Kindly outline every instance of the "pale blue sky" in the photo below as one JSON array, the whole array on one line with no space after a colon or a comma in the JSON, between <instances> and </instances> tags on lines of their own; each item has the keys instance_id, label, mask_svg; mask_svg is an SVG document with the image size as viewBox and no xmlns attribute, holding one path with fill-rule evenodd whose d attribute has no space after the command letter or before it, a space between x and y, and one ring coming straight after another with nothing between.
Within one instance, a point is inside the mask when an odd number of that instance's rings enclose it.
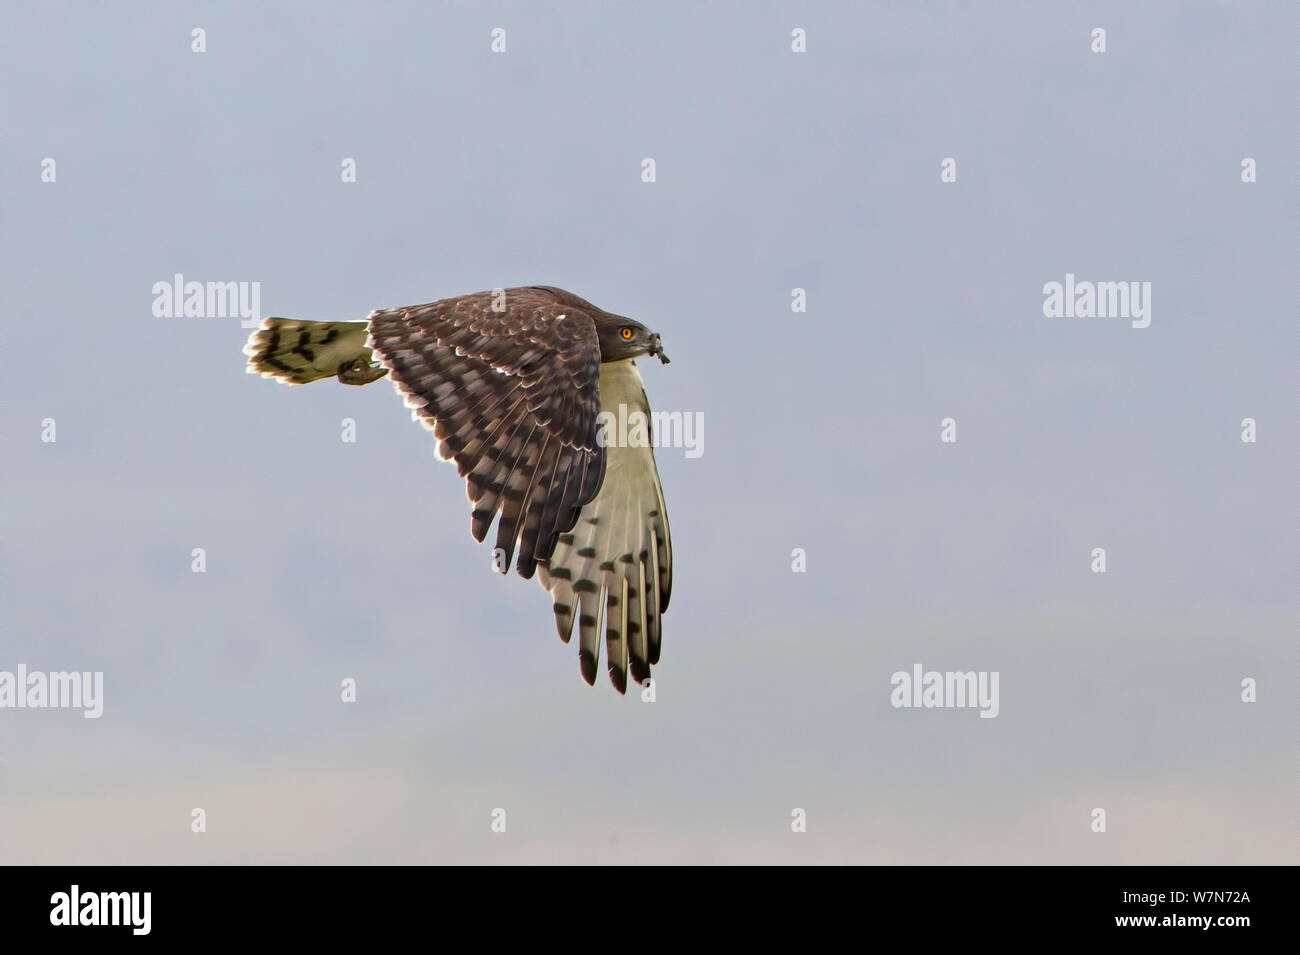
<instances>
[{"instance_id":1,"label":"pale blue sky","mask_svg":"<svg viewBox=\"0 0 1300 955\"><path fill-rule=\"evenodd\" d=\"M487 4L6 4L0 14L0 338L8 359L0 411L5 503L0 512L0 668L104 670L105 715L0 710L0 821L15 861L1295 861L1293 796L1296 601L1295 6L1284 4L531 4ZM659 452L678 565L654 706L582 684L537 583L491 575L489 549L471 541L464 487L388 386L288 388L244 374L238 320L153 318L151 287L178 272L202 281L260 281L263 313L333 320L500 285L557 284L661 332L673 365L642 367L654 407L704 413L706 453ZM1001 671L1001 715L891 709L889 675L913 665ZM1042 286L1066 276L1152 282L1152 324L1042 317ZM491 842L489 810L510 811L510 833ZM1112 813L1105 837L1086 831L1092 806ZM190 807L208 808L209 833L189 833ZM788 832L793 806L809 810L806 838ZM1261 680L1258 704L1238 702L1243 677ZM359 680L358 704L337 702L342 677ZM957 418L958 444L939 443L939 420ZM208 573L190 573L191 548L207 548ZM791 548L807 548L808 573L790 573ZM1088 571L1096 546L1108 548L1108 574ZM489 52L491 28L506 28L508 53ZM790 52L791 28L808 30L808 53ZM358 183L340 183L342 158L358 160ZM807 289L808 313L790 312L791 288ZM339 441L341 418L358 421L357 444ZM1242 157L1257 159L1258 183L1240 182ZM952 156L959 181L940 184L939 162ZM1245 416L1258 420L1258 443L1239 441ZM207 29L207 53L189 51L193 27ZM1096 26L1109 31L1105 55L1088 49ZM57 444L39 441L45 417L57 419ZM57 160L57 183L40 182L43 158ZM658 182L641 182L642 158L656 159Z\"/></svg>"}]
</instances>

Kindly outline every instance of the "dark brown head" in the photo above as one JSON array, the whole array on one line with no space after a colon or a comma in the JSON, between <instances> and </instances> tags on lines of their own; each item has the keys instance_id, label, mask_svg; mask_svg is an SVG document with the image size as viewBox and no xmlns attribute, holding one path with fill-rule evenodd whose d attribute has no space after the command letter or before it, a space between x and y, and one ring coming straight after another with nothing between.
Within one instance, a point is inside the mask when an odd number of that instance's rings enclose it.
<instances>
[{"instance_id":1,"label":"dark brown head","mask_svg":"<svg viewBox=\"0 0 1300 955\"><path fill-rule=\"evenodd\" d=\"M659 335L651 332L643 325L631 319L607 312L574 294L554 286L535 286L530 287L547 292L559 303L581 308L593 317L597 330L602 363L648 355L659 358L665 365L670 361L663 352Z\"/></svg>"},{"instance_id":2,"label":"dark brown head","mask_svg":"<svg viewBox=\"0 0 1300 955\"><path fill-rule=\"evenodd\" d=\"M670 362L662 349L660 336L634 320L602 311L595 317L602 362L607 362L638 357L642 355L657 357L665 364Z\"/></svg>"}]
</instances>

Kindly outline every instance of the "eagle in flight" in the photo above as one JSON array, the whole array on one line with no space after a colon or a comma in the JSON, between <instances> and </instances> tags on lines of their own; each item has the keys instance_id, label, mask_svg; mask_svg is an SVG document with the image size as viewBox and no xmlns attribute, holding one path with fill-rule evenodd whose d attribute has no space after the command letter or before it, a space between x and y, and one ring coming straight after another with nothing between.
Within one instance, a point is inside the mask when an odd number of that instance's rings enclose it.
<instances>
[{"instance_id":1,"label":"eagle in flight","mask_svg":"<svg viewBox=\"0 0 1300 955\"><path fill-rule=\"evenodd\" d=\"M365 385L388 374L412 411L435 435L439 457L453 460L467 483L473 538L483 542L494 519L497 524L494 566L504 574L517 550L516 569L526 579L538 572L540 584L551 594L558 636L567 644L577 619L580 673L589 685L595 683L602 630L610 682L624 694L628 675L643 684L661 655L661 615L667 610L672 582L672 551L665 502L647 431L618 445L603 423L640 411L639 427L649 428L650 410L634 359L645 354L667 363L659 337L634 320L607 312L560 288L536 286L478 292L421 305L374 310L364 322L321 322L271 317L264 320L246 344L247 371L296 385L332 377L351 385Z\"/></svg>"}]
</instances>

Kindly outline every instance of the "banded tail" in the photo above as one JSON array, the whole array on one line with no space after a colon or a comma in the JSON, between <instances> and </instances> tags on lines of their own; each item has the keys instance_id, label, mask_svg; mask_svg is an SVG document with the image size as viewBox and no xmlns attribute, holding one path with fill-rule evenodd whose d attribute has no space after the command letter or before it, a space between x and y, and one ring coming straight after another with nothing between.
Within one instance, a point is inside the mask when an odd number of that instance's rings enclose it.
<instances>
[{"instance_id":1,"label":"banded tail","mask_svg":"<svg viewBox=\"0 0 1300 955\"><path fill-rule=\"evenodd\" d=\"M387 374L387 368L373 366L373 354L367 344L368 322L321 322L273 317L264 319L260 328L253 332L243 350L249 357L246 371L291 384L302 384L335 376L345 384L361 385L369 383Z\"/></svg>"}]
</instances>

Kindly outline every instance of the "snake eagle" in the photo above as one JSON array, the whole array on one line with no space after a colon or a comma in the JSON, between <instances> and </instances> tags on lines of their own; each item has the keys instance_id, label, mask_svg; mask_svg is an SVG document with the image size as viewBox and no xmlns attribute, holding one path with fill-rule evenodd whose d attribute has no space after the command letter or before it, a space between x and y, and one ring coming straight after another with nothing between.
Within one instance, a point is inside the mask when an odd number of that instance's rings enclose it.
<instances>
[{"instance_id":1,"label":"snake eagle","mask_svg":"<svg viewBox=\"0 0 1300 955\"><path fill-rule=\"evenodd\" d=\"M364 385L389 375L415 417L435 433L439 457L453 460L467 483L473 538L482 542L496 520L496 566L504 574L517 547L516 571L527 579L535 573L551 597L558 636L567 643L577 620L580 672L589 685L595 681L603 631L609 679L621 694L626 691L628 673L642 684L660 658L662 613L667 610L672 582L672 552L666 508L650 439L613 444L603 432L602 413L617 416L620 404L650 420L650 409L634 359L645 354L667 363L658 335L629 318L609 313L555 286L533 286L479 292L421 305L374 310L364 322L317 322L273 317L265 319L246 344L247 371L296 385L333 377L346 384Z\"/></svg>"}]
</instances>

